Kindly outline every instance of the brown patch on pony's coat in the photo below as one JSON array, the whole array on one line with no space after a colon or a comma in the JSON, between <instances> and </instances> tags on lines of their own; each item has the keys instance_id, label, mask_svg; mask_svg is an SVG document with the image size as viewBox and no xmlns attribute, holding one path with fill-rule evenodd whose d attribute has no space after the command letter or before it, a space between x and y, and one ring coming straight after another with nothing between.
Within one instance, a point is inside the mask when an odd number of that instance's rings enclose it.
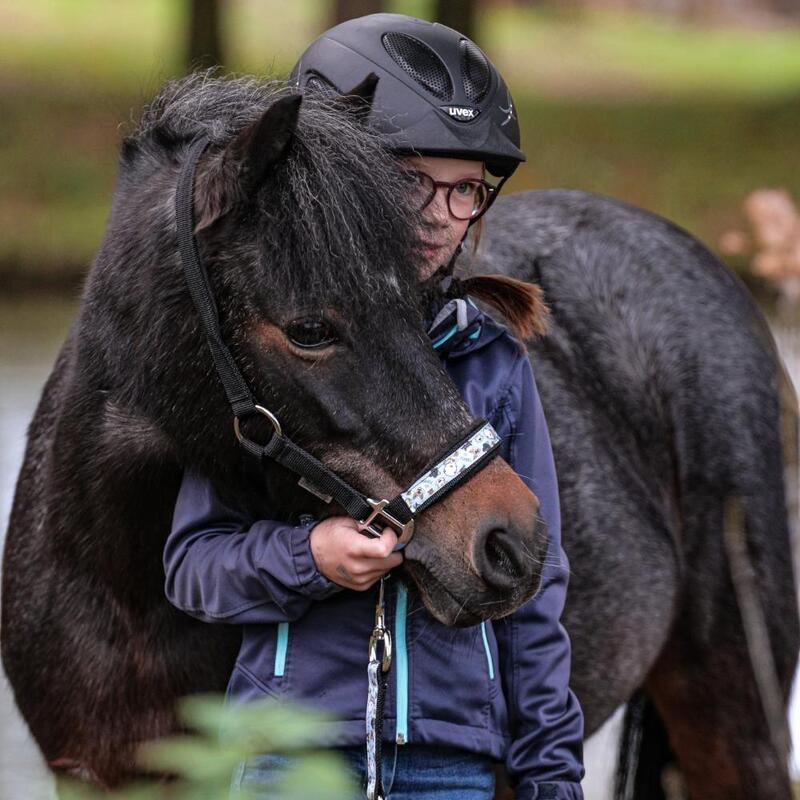
<instances>
[{"instance_id":1,"label":"brown patch on pony's coat","mask_svg":"<svg viewBox=\"0 0 800 800\"><path fill-rule=\"evenodd\" d=\"M460 280L461 287L472 296L489 304L502 314L516 336L523 340L545 335L547 331L547 316L550 312L543 298L542 290L539 286L502 275L477 275Z\"/></svg>"}]
</instances>

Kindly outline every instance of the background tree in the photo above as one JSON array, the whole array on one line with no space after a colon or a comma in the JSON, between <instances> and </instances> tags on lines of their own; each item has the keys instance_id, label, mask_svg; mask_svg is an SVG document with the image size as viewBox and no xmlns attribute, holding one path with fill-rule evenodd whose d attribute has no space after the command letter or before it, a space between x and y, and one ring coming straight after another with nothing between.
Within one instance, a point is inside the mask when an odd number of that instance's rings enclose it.
<instances>
[{"instance_id":1,"label":"background tree","mask_svg":"<svg viewBox=\"0 0 800 800\"><path fill-rule=\"evenodd\" d=\"M189 23L187 57L187 70L195 70L211 66L222 65L224 62L220 24L220 5L219 0L190 0L189 7Z\"/></svg>"},{"instance_id":2,"label":"background tree","mask_svg":"<svg viewBox=\"0 0 800 800\"><path fill-rule=\"evenodd\" d=\"M457 30L472 40L476 42L476 10L477 4L476 0L435 0L433 13L435 20Z\"/></svg>"},{"instance_id":3,"label":"background tree","mask_svg":"<svg viewBox=\"0 0 800 800\"><path fill-rule=\"evenodd\" d=\"M776 13L794 20L800 21L800 2L797 0L772 0L772 8Z\"/></svg>"},{"instance_id":4,"label":"background tree","mask_svg":"<svg viewBox=\"0 0 800 800\"><path fill-rule=\"evenodd\" d=\"M333 4L331 25L334 25L356 17L383 11L383 0L334 0Z\"/></svg>"}]
</instances>

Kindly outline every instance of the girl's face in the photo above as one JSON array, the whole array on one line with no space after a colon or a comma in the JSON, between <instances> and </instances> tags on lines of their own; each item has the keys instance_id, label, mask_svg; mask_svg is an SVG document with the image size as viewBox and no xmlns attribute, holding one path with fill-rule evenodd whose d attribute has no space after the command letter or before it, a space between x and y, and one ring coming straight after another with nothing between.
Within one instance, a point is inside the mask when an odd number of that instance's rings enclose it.
<instances>
[{"instance_id":1,"label":"girl's face","mask_svg":"<svg viewBox=\"0 0 800 800\"><path fill-rule=\"evenodd\" d=\"M422 282L430 277L442 266L448 263L465 235L470 221L457 219L450 213L447 202L448 189L444 187L437 187L434 197L423 211L423 224L420 234L422 245L420 252L419 277ZM454 158L427 156L414 156L404 159L410 168L426 174L436 181L455 183L459 181L484 178L484 166L482 162Z\"/></svg>"}]
</instances>

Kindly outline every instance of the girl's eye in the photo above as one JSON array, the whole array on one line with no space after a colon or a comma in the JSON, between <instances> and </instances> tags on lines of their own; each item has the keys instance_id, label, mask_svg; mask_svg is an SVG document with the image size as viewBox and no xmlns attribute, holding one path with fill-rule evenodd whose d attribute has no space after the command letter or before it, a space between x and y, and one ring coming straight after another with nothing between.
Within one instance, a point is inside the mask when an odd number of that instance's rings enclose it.
<instances>
[{"instance_id":1,"label":"girl's eye","mask_svg":"<svg viewBox=\"0 0 800 800\"><path fill-rule=\"evenodd\" d=\"M305 349L319 349L329 346L337 341L334 329L324 318L314 318L310 317L291 321L284 329L284 333L291 342L298 347Z\"/></svg>"}]
</instances>

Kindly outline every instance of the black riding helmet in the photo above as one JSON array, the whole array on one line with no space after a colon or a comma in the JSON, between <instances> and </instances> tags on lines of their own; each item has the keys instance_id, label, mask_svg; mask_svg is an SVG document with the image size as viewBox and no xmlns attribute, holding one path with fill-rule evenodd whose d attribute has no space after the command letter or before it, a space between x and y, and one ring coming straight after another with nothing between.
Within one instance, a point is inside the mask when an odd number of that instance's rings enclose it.
<instances>
[{"instance_id":1,"label":"black riding helmet","mask_svg":"<svg viewBox=\"0 0 800 800\"><path fill-rule=\"evenodd\" d=\"M372 72L378 77L369 123L387 136L398 153L412 153L483 161L490 173L505 180L525 158L521 150L518 120L510 93L497 69L473 42L449 27L400 14L380 13L349 20L326 31L309 46L292 70L290 80L303 89L307 86L343 95L359 84Z\"/></svg>"}]
</instances>

